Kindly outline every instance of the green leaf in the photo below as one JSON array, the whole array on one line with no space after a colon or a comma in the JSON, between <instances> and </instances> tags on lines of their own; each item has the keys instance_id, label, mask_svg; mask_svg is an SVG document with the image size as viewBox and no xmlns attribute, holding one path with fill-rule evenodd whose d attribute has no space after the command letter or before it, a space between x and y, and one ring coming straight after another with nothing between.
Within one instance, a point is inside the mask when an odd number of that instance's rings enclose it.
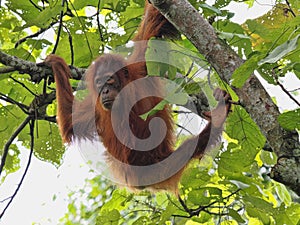
<instances>
[{"instance_id":1,"label":"green leaf","mask_svg":"<svg viewBox=\"0 0 300 225\"><path fill-rule=\"evenodd\" d=\"M1 137L0 140L0 153L2 153L2 149L3 150L6 143L9 139L11 136L25 119L25 115L22 112L17 106L13 105L1 106L0 104L0 125L1 123L0 132Z\"/></svg>"},{"instance_id":2,"label":"green leaf","mask_svg":"<svg viewBox=\"0 0 300 225\"><path fill-rule=\"evenodd\" d=\"M198 217L192 217L192 221L194 221L201 224L208 224L210 223L206 223L209 222L210 219L211 221L212 217L211 214L208 213L204 211L201 211Z\"/></svg>"},{"instance_id":3,"label":"green leaf","mask_svg":"<svg viewBox=\"0 0 300 225\"><path fill-rule=\"evenodd\" d=\"M285 205L291 205L292 201L291 196L289 192L286 187L282 184L280 183L276 183L275 185L274 183L276 193L281 201L285 203Z\"/></svg>"},{"instance_id":4,"label":"green leaf","mask_svg":"<svg viewBox=\"0 0 300 225\"><path fill-rule=\"evenodd\" d=\"M149 223L150 222L151 222L150 218L146 216L142 216L140 217L135 221L131 224L134 225L144 225Z\"/></svg>"},{"instance_id":5,"label":"green leaf","mask_svg":"<svg viewBox=\"0 0 300 225\"><path fill-rule=\"evenodd\" d=\"M210 187L206 187L204 188L200 188L193 190L188 193L188 201L189 201L196 205L207 205L212 200L218 199L222 199L222 190L218 188Z\"/></svg>"},{"instance_id":6,"label":"green leaf","mask_svg":"<svg viewBox=\"0 0 300 225\"><path fill-rule=\"evenodd\" d=\"M34 25L40 27L44 27L51 23L52 19L54 18L61 13L62 10L64 10L61 4L61 2L57 1L56 3L52 4L48 7L39 13L37 17L34 20L28 21L27 25L24 25L28 27Z\"/></svg>"},{"instance_id":7,"label":"green leaf","mask_svg":"<svg viewBox=\"0 0 300 225\"><path fill-rule=\"evenodd\" d=\"M5 175L8 175L9 173L13 173L20 169L20 161L19 154L20 156L20 151L17 145L15 144L11 144L9 148L9 150L6 158L5 165ZM4 180L5 176L2 178L2 182Z\"/></svg>"},{"instance_id":8,"label":"green leaf","mask_svg":"<svg viewBox=\"0 0 300 225\"><path fill-rule=\"evenodd\" d=\"M229 40L235 37L235 36L240 38L241 39L250 39L250 37L246 35L242 34L234 33L224 32L220 31L219 33L218 31L218 35L221 39L225 39Z\"/></svg>"},{"instance_id":9,"label":"green leaf","mask_svg":"<svg viewBox=\"0 0 300 225\"><path fill-rule=\"evenodd\" d=\"M180 86L173 82L168 82L166 86L167 95L165 99L167 101L172 104L183 105L187 103L189 97L188 95Z\"/></svg>"},{"instance_id":10,"label":"green leaf","mask_svg":"<svg viewBox=\"0 0 300 225\"><path fill-rule=\"evenodd\" d=\"M194 204L195 205L206 205L210 203L211 199L208 197L206 197L206 191L203 187L203 189L197 190L193 190L188 193L188 201Z\"/></svg>"},{"instance_id":11,"label":"green leaf","mask_svg":"<svg viewBox=\"0 0 300 225\"><path fill-rule=\"evenodd\" d=\"M197 94L201 92L201 88L199 84L195 82L191 83L188 83L184 85L184 89L187 94Z\"/></svg>"},{"instance_id":12,"label":"green leaf","mask_svg":"<svg viewBox=\"0 0 300 225\"><path fill-rule=\"evenodd\" d=\"M229 114L227 121L226 131L229 136L236 140L238 140L240 145L247 155L248 157L252 158L257 154L258 150L259 149L260 149L264 146L265 142L265 138L260 131L259 127L256 124L250 117L248 113L242 107L238 106L234 108L234 112Z\"/></svg>"},{"instance_id":13,"label":"green leaf","mask_svg":"<svg viewBox=\"0 0 300 225\"><path fill-rule=\"evenodd\" d=\"M99 35L94 32L88 32L84 34L72 34L73 39L75 39L78 41L71 43L73 44L72 46L74 51L79 53L81 54L76 54L75 57L74 64L78 67L88 67L91 63L94 58L99 55ZM61 37L56 54L61 56L62 57L68 62L71 58L72 52L71 54L70 47L69 38L66 34L65 36Z\"/></svg>"},{"instance_id":14,"label":"green leaf","mask_svg":"<svg viewBox=\"0 0 300 225\"><path fill-rule=\"evenodd\" d=\"M131 18L135 18L139 16L143 15L144 9L140 7L132 6L128 6L130 7L127 7L125 12L123 14L124 18L128 18L127 19Z\"/></svg>"},{"instance_id":15,"label":"green leaf","mask_svg":"<svg viewBox=\"0 0 300 225\"><path fill-rule=\"evenodd\" d=\"M178 85L174 82L167 82L166 85L165 90L167 91L165 99L164 99L157 104L154 108L147 112L139 116L144 120L146 120L148 117L153 115L159 111L164 109L166 105L170 103L172 104L183 105L187 103L189 97L187 93Z\"/></svg>"},{"instance_id":16,"label":"green leaf","mask_svg":"<svg viewBox=\"0 0 300 225\"><path fill-rule=\"evenodd\" d=\"M125 189L118 189L113 192L111 199L102 206L101 211L102 212L112 209L114 209L121 210L125 208L128 202L129 201L127 200L132 198L132 195L127 193Z\"/></svg>"},{"instance_id":17,"label":"green leaf","mask_svg":"<svg viewBox=\"0 0 300 225\"><path fill-rule=\"evenodd\" d=\"M270 166L274 166L277 162L277 155L273 152L265 151L261 151L260 157L262 161L264 164L265 165Z\"/></svg>"},{"instance_id":18,"label":"green leaf","mask_svg":"<svg viewBox=\"0 0 300 225\"><path fill-rule=\"evenodd\" d=\"M165 41L160 41L155 39L148 41L148 46L145 57L146 58L146 62L148 75L153 76L160 76L165 77L169 69L170 65L170 57L169 53L170 51L171 45L169 42Z\"/></svg>"},{"instance_id":19,"label":"green leaf","mask_svg":"<svg viewBox=\"0 0 300 225\"><path fill-rule=\"evenodd\" d=\"M251 186L240 181L234 180L230 180L230 182L237 186L239 189L245 189Z\"/></svg>"},{"instance_id":20,"label":"green leaf","mask_svg":"<svg viewBox=\"0 0 300 225\"><path fill-rule=\"evenodd\" d=\"M119 224L119 219L120 221L121 216L120 212L116 209L106 209L101 211L100 216L97 217L97 220L96 225L115 225Z\"/></svg>"},{"instance_id":21,"label":"green leaf","mask_svg":"<svg viewBox=\"0 0 300 225\"><path fill-rule=\"evenodd\" d=\"M229 208L228 211L228 215L230 216L234 219L239 223L245 223L245 221L238 212L234 210Z\"/></svg>"},{"instance_id":22,"label":"green leaf","mask_svg":"<svg viewBox=\"0 0 300 225\"><path fill-rule=\"evenodd\" d=\"M260 54L256 54L249 59L238 68L236 69L232 75L231 82L232 85L238 88L241 88L249 77L253 74L254 70L257 68L257 64L260 59L261 61L262 55Z\"/></svg>"},{"instance_id":23,"label":"green leaf","mask_svg":"<svg viewBox=\"0 0 300 225\"><path fill-rule=\"evenodd\" d=\"M213 6L207 5L209 4L203 3L205 4L199 4L200 7L204 9L207 9L217 14L217 15L221 15L222 13L219 9Z\"/></svg>"},{"instance_id":24,"label":"green leaf","mask_svg":"<svg viewBox=\"0 0 300 225\"><path fill-rule=\"evenodd\" d=\"M260 219L263 223L264 224L269 224L270 222L270 216L272 215L273 211L273 206L269 203L260 198L253 196L244 196L243 198L245 203L246 209L247 212L249 216Z\"/></svg>"},{"instance_id":25,"label":"green leaf","mask_svg":"<svg viewBox=\"0 0 300 225\"><path fill-rule=\"evenodd\" d=\"M63 161L63 156L66 150L64 146L56 124L44 121L39 121L35 127L35 137L34 152L35 156L41 160L52 163L54 166L59 167ZM27 126L19 136L19 140L23 142L25 147L30 148L29 135L29 130Z\"/></svg>"},{"instance_id":26,"label":"green leaf","mask_svg":"<svg viewBox=\"0 0 300 225\"><path fill-rule=\"evenodd\" d=\"M279 46L274 49L267 57L262 60L258 62L259 67L260 66L266 63L274 63L281 59L289 53L296 49L298 46L298 40L300 36L300 35L297 35L294 39L286 41L286 42Z\"/></svg>"},{"instance_id":27,"label":"green leaf","mask_svg":"<svg viewBox=\"0 0 300 225\"><path fill-rule=\"evenodd\" d=\"M74 10L79 10L87 6L88 4L88 6L92 6L97 7L99 2L98 0L89 0L87 4L87 1L85 0L74 0L72 4L72 9L74 6ZM100 9L101 9L104 3L108 1L101 1L100 4Z\"/></svg>"},{"instance_id":28,"label":"green leaf","mask_svg":"<svg viewBox=\"0 0 300 225\"><path fill-rule=\"evenodd\" d=\"M185 170L181 180L181 184L185 189L194 188L198 188L205 185L206 184L210 181L211 177L208 173L208 170L201 170L198 168L189 168Z\"/></svg>"},{"instance_id":29,"label":"green leaf","mask_svg":"<svg viewBox=\"0 0 300 225\"><path fill-rule=\"evenodd\" d=\"M296 203L291 203L290 207L289 205L288 207L283 204L281 206L274 210L275 212L274 216L276 223L281 224L295 225L299 225L300 223L300 217L299 219L300 211L300 205Z\"/></svg>"},{"instance_id":30,"label":"green leaf","mask_svg":"<svg viewBox=\"0 0 300 225\"><path fill-rule=\"evenodd\" d=\"M293 130L298 129L299 131L300 127L300 109L297 109L295 110L283 113L278 117L278 121L283 128L289 130Z\"/></svg>"},{"instance_id":31,"label":"green leaf","mask_svg":"<svg viewBox=\"0 0 300 225\"><path fill-rule=\"evenodd\" d=\"M39 10L33 7L30 1L11 0L9 1L8 1L7 5L10 10L14 12L27 22L31 21L36 19L40 12Z\"/></svg>"},{"instance_id":32,"label":"green leaf","mask_svg":"<svg viewBox=\"0 0 300 225\"><path fill-rule=\"evenodd\" d=\"M251 166L252 166L256 153L255 149L250 152L246 150L242 149L234 149L234 150L229 148L227 151L221 154L218 169L220 176L224 176L225 177L229 180L236 180L239 182L234 182L232 181L237 187L242 188L246 188L249 183L247 179L243 174L243 172L249 171ZM240 185L244 183L246 184L244 185Z\"/></svg>"},{"instance_id":33,"label":"green leaf","mask_svg":"<svg viewBox=\"0 0 300 225\"><path fill-rule=\"evenodd\" d=\"M165 209L162 213L160 219L159 223L157 224L161 225L164 225L166 221L168 221L172 216L178 209L172 202L169 202L168 206Z\"/></svg>"},{"instance_id":34,"label":"green leaf","mask_svg":"<svg viewBox=\"0 0 300 225\"><path fill-rule=\"evenodd\" d=\"M163 110L168 103L168 101L164 100L161 101L152 109L145 113L141 115L140 114L140 119L141 117L144 121L145 120L149 117L153 115L159 111Z\"/></svg>"},{"instance_id":35,"label":"green leaf","mask_svg":"<svg viewBox=\"0 0 300 225\"><path fill-rule=\"evenodd\" d=\"M295 63L293 67L294 72L295 74L298 78L299 80L300 78L300 63Z\"/></svg>"}]
</instances>

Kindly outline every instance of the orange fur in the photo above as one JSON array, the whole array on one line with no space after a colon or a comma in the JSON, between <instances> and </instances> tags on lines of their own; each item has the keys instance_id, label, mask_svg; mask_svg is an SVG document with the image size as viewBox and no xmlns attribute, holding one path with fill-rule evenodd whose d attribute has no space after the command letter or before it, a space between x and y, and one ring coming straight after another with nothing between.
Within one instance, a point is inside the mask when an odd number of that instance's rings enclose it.
<instances>
[{"instance_id":1,"label":"orange fur","mask_svg":"<svg viewBox=\"0 0 300 225\"><path fill-rule=\"evenodd\" d=\"M71 86L68 79L70 78L70 71L68 66L60 57L53 55L48 56L45 62L52 66L57 88L58 114L58 122L61 134L64 142L69 143L73 141L74 135L79 139L84 138L92 139L96 133L92 132L96 130L108 152L108 161L116 160L129 166L124 168L116 164L112 165L112 171L115 177L127 185L142 188L150 186L153 189L164 189L177 192L177 186L186 163L173 171L172 170L180 165L182 156L186 155L186 151L196 146L196 150L192 153L190 158L201 158L208 145L212 145L217 142L222 131L222 125L229 109L229 105L221 104L217 107L218 111L226 111L226 115L221 118L222 121L217 124L209 123L199 135L185 142L174 152L174 145L175 137L173 129L173 123L169 107L167 106L162 110L151 116L145 121L140 118L140 115L150 110L162 100L158 97L148 97L137 102L132 109L127 109L128 103L135 100L141 94L145 93L149 90L154 90L158 93L164 89L159 82L155 82L151 85L142 87L136 86L125 96L123 96L119 107L120 112L130 110L129 119L130 127L134 135L141 139L147 138L150 134L149 127L149 122L155 117L159 117L163 119L167 128L167 132L162 142L156 147L149 151L138 151L127 147L126 143L130 142L131 138L126 130L122 133L122 140L118 139L114 132L111 121L111 112L103 108L98 99L99 94L94 87L94 77L108 68L113 69L116 73L123 87L134 81L144 77L147 73L145 61L145 53L147 46L147 40L153 37L173 37L177 32L161 14L151 5L146 3L144 18L134 40L143 42L138 42L135 46L132 55L126 60L119 55L107 54L101 56L90 66L86 75L87 86L90 93L83 102L74 101ZM164 164L153 169L143 171L143 177L139 176L139 171L133 170L130 166L150 166L162 162L170 156L174 156L174 159L166 165ZM144 181L150 181L169 173L173 176L162 179L149 185L143 185ZM121 131L124 123L128 118L124 118L120 115L115 119ZM162 127L156 127L156 131L160 135ZM123 69L123 68L127 68L128 76Z\"/></svg>"}]
</instances>

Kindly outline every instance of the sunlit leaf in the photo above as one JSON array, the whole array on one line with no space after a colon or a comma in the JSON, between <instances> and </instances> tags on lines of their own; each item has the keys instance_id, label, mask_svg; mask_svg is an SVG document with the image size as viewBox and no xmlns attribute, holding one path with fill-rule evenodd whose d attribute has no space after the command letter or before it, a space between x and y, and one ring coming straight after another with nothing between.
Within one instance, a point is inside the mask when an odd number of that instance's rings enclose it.
<instances>
[{"instance_id":1,"label":"sunlit leaf","mask_svg":"<svg viewBox=\"0 0 300 225\"><path fill-rule=\"evenodd\" d=\"M296 49L298 45L298 40L300 36L300 35L299 35L294 38L295 39L290 40L275 48L267 57L260 61L258 63L259 66L265 63L274 63L276 62L285 56L289 53Z\"/></svg>"},{"instance_id":2,"label":"sunlit leaf","mask_svg":"<svg viewBox=\"0 0 300 225\"><path fill-rule=\"evenodd\" d=\"M265 142L265 138L260 131L258 127L243 108L241 107L236 107L233 113L229 114L229 116L227 120L227 126L226 131L230 137L234 138L234 139L238 140L242 147L247 149L248 154L252 156L251 159L257 152L257 150L263 147Z\"/></svg>"},{"instance_id":3,"label":"sunlit leaf","mask_svg":"<svg viewBox=\"0 0 300 225\"><path fill-rule=\"evenodd\" d=\"M245 223L245 221L238 212L232 209L229 209L229 216L230 216L235 219L238 223Z\"/></svg>"}]
</instances>

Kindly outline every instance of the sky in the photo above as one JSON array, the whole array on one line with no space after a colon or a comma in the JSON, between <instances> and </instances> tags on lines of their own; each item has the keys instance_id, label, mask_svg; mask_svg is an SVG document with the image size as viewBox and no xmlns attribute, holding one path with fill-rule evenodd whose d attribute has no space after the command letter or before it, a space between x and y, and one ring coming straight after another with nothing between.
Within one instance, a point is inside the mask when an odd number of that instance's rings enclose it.
<instances>
[{"instance_id":1,"label":"sky","mask_svg":"<svg viewBox=\"0 0 300 225\"><path fill-rule=\"evenodd\" d=\"M70 149L66 151L63 165L57 169L53 165L39 160L33 157L31 166L20 190L13 202L10 206L0 224L7 225L12 225L16 224L25 225L29 225L35 222L42 225L54 225L58 224L58 220L64 215L67 210L68 199L67 198L68 193L83 187L86 178L91 178L93 175L81 156L79 151L75 149ZM236 13L233 21L241 23L248 19L255 18L263 14L270 9L274 2L270 0L260 0L265 4L257 4L252 8L248 9L246 5L242 7L242 4L233 3L228 8ZM1 187L0 192L0 199L3 199L11 195L19 181L28 158L29 151L23 148L21 151L21 171L8 176L7 179ZM283 81L288 90L291 90L300 87L299 80L293 78L291 75ZM290 102L286 96L278 96L277 100L279 104L283 106L282 110L287 109L294 108L294 105ZM282 91L269 85L267 89L272 96L277 95Z\"/></svg>"}]
</instances>

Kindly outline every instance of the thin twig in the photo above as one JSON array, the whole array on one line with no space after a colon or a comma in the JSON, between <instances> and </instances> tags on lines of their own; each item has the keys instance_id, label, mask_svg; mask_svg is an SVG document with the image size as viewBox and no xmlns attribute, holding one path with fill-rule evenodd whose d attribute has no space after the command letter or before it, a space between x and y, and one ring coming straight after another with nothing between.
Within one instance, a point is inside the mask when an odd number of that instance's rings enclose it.
<instances>
[{"instance_id":1,"label":"thin twig","mask_svg":"<svg viewBox=\"0 0 300 225\"><path fill-rule=\"evenodd\" d=\"M300 105L300 104L294 96L281 84L278 77L275 72L275 68L273 68L272 73L273 78L275 79L276 83L281 89L282 91L288 95L290 99L292 99L299 107Z\"/></svg>"},{"instance_id":2,"label":"thin twig","mask_svg":"<svg viewBox=\"0 0 300 225\"><path fill-rule=\"evenodd\" d=\"M64 26L68 34L69 43L70 47L71 55L71 64L73 67L74 63L74 57L75 59L74 55L75 56L74 52L73 39L71 34L69 30L66 26Z\"/></svg>"},{"instance_id":3,"label":"thin twig","mask_svg":"<svg viewBox=\"0 0 300 225\"><path fill-rule=\"evenodd\" d=\"M23 122L12 135L6 143L4 148L3 153L1 160L0 169L0 176L4 168L6 160L9 150L9 148L12 143L18 135L30 121L31 120L31 116L28 116Z\"/></svg>"},{"instance_id":4,"label":"thin twig","mask_svg":"<svg viewBox=\"0 0 300 225\"><path fill-rule=\"evenodd\" d=\"M295 92L300 90L300 88L296 88L296 89L289 90L289 92Z\"/></svg>"},{"instance_id":5,"label":"thin twig","mask_svg":"<svg viewBox=\"0 0 300 225\"><path fill-rule=\"evenodd\" d=\"M91 57L92 59L93 57L93 52L90 44L89 39L87 35L85 30L83 30L83 33L85 37L86 41ZM76 9L71 1L68 3L71 4L72 8L73 8L76 15L76 17L83 28L84 27L85 27L81 19L80 18L80 17L77 12Z\"/></svg>"},{"instance_id":6,"label":"thin twig","mask_svg":"<svg viewBox=\"0 0 300 225\"><path fill-rule=\"evenodd\" d=\"M56 42L53 49L52 54L56 54L55 53L57 49L60 38L62 28L63 24L63 20L64 12L63 8L64 6L65 0L62 0L62 9L60 13L59 24L57 36Z\"/></svg>"},{"instance_id":7,"label":"thin twig","mask_svg":"<svg viewBox=\"0 0 300 225\"><path fill-rule=\"evenodd\" d=\"M193 114L193 112L191 111L177 110L173 110L173 113L180 114Z\"/></svg>"},{"instance_id":8,"label":"thin twig","mask_svg":"<svg viewBox=\"0 0 300 225\"><path fill-rule=\"evenodd\" d=\"M290 13L291 12L294 17L296 17L296 15L293 10L288 0L286 0L286 3L289 8Z\"/></svg>"},{"instance_id":9,"label":"thin twig","mask_svg":"<svg viewBox=\"0 0 300 225\"><path fill-rule=\"evenodd\" d=\"M300 104L294 96L287 90L285 88L278 80L277 78L276 81L277 85L281 88L283 92L287 94L299 107L300 105Z\"/></svg>"},{"instance_id":10,"label":"thin twig","mask_svg":"<svg viewBox=\"0 0 300 225\"><path fill-rule=\"evenodd\" d=\"M0 99L9 103L16 105L26 114L28 114L29 107L26 105L18 102L11 98L0 92Z\"/></svg>"},{"instance_id":11,"label":"thin twig","mask_svg":"<svg viewBox=\"0 0 300 225\"><path fill-rule=\"evenodd\" d=\"M194 62L193 60L185 76L188 77L190 74L194 66Z\"/></svg>"},{"instance_id":12,"label":"thin twig","mask_svg":"<svg viewBox=\"0 0 300 225\"><path fill-rule=\"evenodd\" d=\"M4 202L9 200L11 197L10 195L9 197L7 197L0 201L0 203L4 203Z\"/></svg>"},{"instance_id":13,"label":"thin twig","mask_svg":"<svg viewBox=\"0 0 300 225\"><path fill-rule=\"evenodd\" d=\"M183 126L179 124L176 123L177 126L181 129L186 131L187 132L191 135L193 135L193 133Z\"/></svg>"},{"instance_id":14,"label":"thin twig","mask_svg":"<svg viewBox=\"0 0 300 225\"><path fill-rule=\"evenodd\" d=\"M41 12L43 10L39 8L38 5L37 5L31 0L28 1L37 9Z\"/></svg>"},{"instance_id":15,"label":"thin twig","mask_svg":"<svg viewBox=\"0 0 300 225\"><path fill-rule=\"evenodd\" d=\"M33 92L24 84L11 76L9 77L15 82L19 84L23 87L30 93L34 96L36 97L37 95Z\"/></svg>"},{"instance_id":16,"label":"thin twig","mask_svg":"<svg viewBox=\"0 0 300 225\"><path fill-rule=\"evenodd\" d=\"M209 204L205 206L199 206L199 208L195 210L192 211L195 213L195 215L199 215L200 212L207 209L208 208L209 208L213 205L219 202L219 200L216 200L214 201ZM223 198L223 200L228 199L240 191L242 189L238 189L229 195Z\"/></svg>"},{"instance_id":17,"label":"thin twig","mask_svg":"<svg viewBox=\"0 0 300 225\"><path fill-rule=\"evenodd\" d=\"M215 204L219 202L219 200L216 200L207 205L203 206L199 206L198 208L194 209L189 209L183 200L179 195L178 198L178 199L185 212L186 212L190 215L188 216L174 215L172 216L179 217L190 218L194 216L198 216L202 210L208 213L212 213L206 209L211 207ZM240 191L242 189L238 189L229 195L223 198L223 200L229 199L231 197Z\"/></svg>"},{"instance_id":18,"label":"thin twig","mask_svg":"<svg viewBox=\"0 0 300 225\"><path fill-rule=\"evenodd\" d=\"M16 196L22 184L29 169L31 162L33 153L34 143L34 120L30 119L30 117L27 117L27 119L31 120L30 124L30 128L31 144L29 156L27 164L24 172L19 184L18 185L15 191L11 197L5 208L3 210L1 214L0 215L0 220L3 217L6 211Z\"/></svg>"},{"instance_id":19,"label":"thin twig","mask_svg":"<svg viewBox=\"0 0 300 225\"><path fill-rule=\"evenodd\" d=\"M53 22L46 28L41 28L40 30L33 34L27 36L23 38L16 42L15 47L16 48L21 44L27 40L27 39L36 37L43 33L49 29L58 22L55 22L57 21Z\"/></svg>"},{"instance_id":20,"label":"thin twig","mask_svg":"<svg viewBox=\"0 0 300 225\"><path fill-rule=\"evenodd\" d=\"M101 0L98 0L97 11L97 16L96 14L97 19L97 23L98 29L100 35L101 45L101 52L104 53L105 46L104 43L104 38L103 33L101 27L99 13L100 15L100 9L101 11L100 6Z\"/></svg>"}]
</instances>

